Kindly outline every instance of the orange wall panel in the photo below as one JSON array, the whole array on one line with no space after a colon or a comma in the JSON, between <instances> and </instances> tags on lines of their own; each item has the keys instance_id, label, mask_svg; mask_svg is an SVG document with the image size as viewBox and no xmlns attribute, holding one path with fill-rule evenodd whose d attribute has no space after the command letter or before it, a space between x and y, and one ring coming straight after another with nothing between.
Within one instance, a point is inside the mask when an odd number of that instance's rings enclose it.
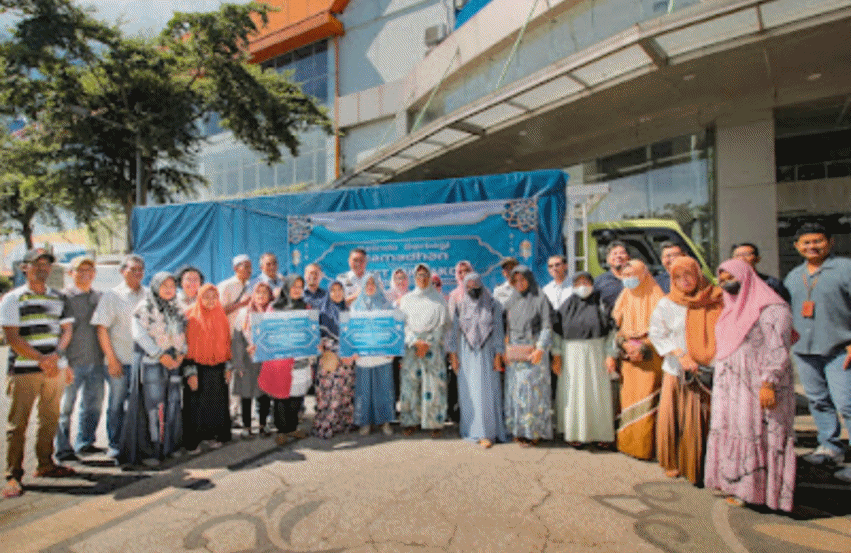
<instances>
[{"instance_id":1,"label":"orange wall panel","mask_svg":"<svg viewBox=\"0 0 851 553\"><path fill-rule=\"evenodd\" d=\"M268 23L251 41L249 45L251 61L259 63L270 58L322 39L343 34L342 25L333 14L342 12L350 0L266 0L265 3L279 10L268 13Z\"/></svg>"}]
</instances>

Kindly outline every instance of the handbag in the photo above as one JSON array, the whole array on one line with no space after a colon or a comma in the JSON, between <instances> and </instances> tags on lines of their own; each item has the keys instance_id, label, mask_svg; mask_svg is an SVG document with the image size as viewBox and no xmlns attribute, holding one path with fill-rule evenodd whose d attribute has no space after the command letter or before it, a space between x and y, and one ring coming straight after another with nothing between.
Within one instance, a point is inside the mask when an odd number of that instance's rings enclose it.
<instances>
[{"instance_id":1,"label":"handbag","mask_svg":"<svg viewBox=\"0 0 851 553\"><path fill-rule=\"evenodd\" d=\"M506 347L506 351L505 355L507 362L529 362L532 353L535 349L535 345L519 344L508 344Z\"/></svg>"},{"instance_id":2,"label":"handbag","mask_svg":"<svg viewBox=\"0 0 851 553\"><path fill-rule=\"evenodd\" d=\"M688 384L697 383L706 390L711 390L713 385L714 367L702 365L699 365L696 372L687 371L685 374L685 382Z\"/></svg>"},{"instance_id":3,"label":"handbag","mask_svg":"<svg viewBox=\"0 0 851 553\"><path fill-rule=\"evenodd\" d=\"M293 373L294 359L278 359L278 360L263 361L258 379L258 387L266 394L276 399L285 399L289 397L293 378Z\"/></svg>"},{"instance_id":4,"label":"handbag","mask_svg":"<svg viewBox=\"0 0 851 553\"><path fill-rule=\"evenodd\" d=\"M624 345L627 343L633 343L640 346L640 350L642 357L641 362L652 360L653 352L650 346L641 338L628 338L618 335L615 340L616 345L618 349L620 360L629 360Z\"/></svg>"}]
</instances>

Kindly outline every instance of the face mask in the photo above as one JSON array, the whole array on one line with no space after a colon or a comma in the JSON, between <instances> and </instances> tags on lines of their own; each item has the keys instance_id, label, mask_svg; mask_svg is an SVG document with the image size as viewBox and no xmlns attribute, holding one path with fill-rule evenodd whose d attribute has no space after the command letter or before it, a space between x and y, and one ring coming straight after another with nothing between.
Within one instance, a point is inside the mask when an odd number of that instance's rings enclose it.
<instances>
[{"instance_id":1,"label":"face mask","mask_svg":"<svg viewBox=\"0 0 851 553\"><path fill-rule=\"evenodd\" d=\"M478 299L481 297L482 293L482 288L473 288L471 289L467 289L467 292L469 296L473 299Z\"/></svg>"},{"instance_id":2,"label":"face mask","mask_svg":"<svg viewBox=\"0 0 851 553\"><path fill-rule=\"evenodd\" d=\"M584 299L591 295L593 291L593 287L587 285L583 285L574 288L574 293L581 298Z\"/></svg>"},{"instance_id":3,"label":"face mask","mask_svg":"<svg viewBox=\"0 0 851 553\"><path fill-rule=\"evenodd\" d=\"M740 292L741 284L739 281L728 281L719 285L723 290L732 295L736 295Z\"/></svg>"},{"instance_id":4,"label":"face mask","mask_svg":"<svg viewBox=\"0 0 851 553\"><path fill-rule=\"evenodd\" d=\"M638 277L627 277L622 280L623 286L628 289L634 289L638 287L640 282Z\"/></svg>"}]
</instances>

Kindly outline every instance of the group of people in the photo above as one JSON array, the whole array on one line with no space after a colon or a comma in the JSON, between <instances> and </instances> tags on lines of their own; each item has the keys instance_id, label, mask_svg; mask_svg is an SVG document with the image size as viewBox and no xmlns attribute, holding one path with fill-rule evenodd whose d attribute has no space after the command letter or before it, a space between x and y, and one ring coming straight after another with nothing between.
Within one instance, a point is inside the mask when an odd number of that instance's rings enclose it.
<instances>
[{"instance_id":1,"label":"group of people","mask_svg":"<svg viewBox=\"0 0 851 553\"><path fill-rule=\"evenodd\" d=\"M654 278L643 261L631 259L626 243L608 243L607 271L595 279L587 271L570 275L564 256L552 256L546 265L553 280L541 288L531 269L508 257L500 262L505 282L490 291L469 260L456 264L456 288L445 296L428 265L393 271L387 290L378 275L367 270L367 253L358 247L349 253L349 271L334 278L325 290L320 265L309 264L302 275L283 277L271 252L260 257L260 275L252 279L252 261L243 254L232 259L234 276L214 286L195 267L152 276L148 290L141 286L145 262L132 254L120 266L125 283L102 294L91 289L95 262L85 255L71 262L72 285L60 294L44 285L54 256L42 250L29 251L24 262L28 283L3 297L0 319L12 351L6 497L21 494L23 437L35 397L39 398L40 425L36 450L39 476L68 476L73 470L54 461L67 461L99 449L93 444L106 382L109 386L107 425L110 455L122 463L155 465L180 451L198 451L203 441L212 449L231 439L231 412L239 410L243 435L275 433L278 444L307 435L298 428L305 396L313 385L317 400L311 433L324 439L357 428L364 435L376 427L389 436L397 419L405 436L422 429L439 438L457 396L460 436L485 448L510 439L527 448L554 437L554 428L573 447L615 448L638 459L656 459L666 475L727 492L732 500L792 510L795 482L793 357L817 424L819 447L805 459L812 464L841 465L845 452L838 415L851 425L851 260L830 256L831 234L818 224L800 228L795 243L805 261L782 282L754 271L760 255L755 244L738 244L718 269L716 286L681 244L662 243L660 255L665 270ZM261 312L318 309L322 342L314 357L255 362L252 323ZM397 309L405 315L403 356L340 356L340 313ZM70 417L80 389L79 432L71 446ZM835 477L851 481L851 468L845 467ZM613 394L612 381L620 381L619 394ZM65 359L72 370L60 373ZM260 425L252 425L255 406Z\"/></svg>"}]
</instances>

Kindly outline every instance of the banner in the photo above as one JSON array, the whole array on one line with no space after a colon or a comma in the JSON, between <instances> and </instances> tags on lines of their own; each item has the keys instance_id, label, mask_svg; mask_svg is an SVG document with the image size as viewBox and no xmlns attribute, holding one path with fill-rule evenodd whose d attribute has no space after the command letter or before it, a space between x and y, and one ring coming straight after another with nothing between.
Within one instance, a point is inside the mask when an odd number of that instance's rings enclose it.
<instances>
[{"instance_id":1,"label":"banner","mask_svg":"<svg viewBox=\"0 0 851 553\"><path fill-rule=\"evenodd\" d=\"M386 287L391 281L391 272L401 267L412 277L415 266L424 262L443 282L444 294L455 287L454 265L461 260L468 260L482 277L484 284L492 289L503 281L499 264L505 256L515 257L522 263L531 263L538 249L538 214L537 197L523 199L442 204L405 208L365 210L316 214L308 216L292 216L288 218L291 263L297 273L309 262L317 262L329 278L348 270L348 258L351 248L363 248L367 253L367 270L378 273Z\"/></svg>"},{"instance_id":2,"label":"banner","mask_svg":"<svg viewBox=\"0 0 851 553\"><path fill-rule=\"evenodd\" d=\"M404 356L404 332L405 316L400 310L380 310L367 312L340 312L340 357L350 357L356 353L362 356Z\"/></svg>"},{"instance_id":3,"label":"banner","mask_svg":"<svg viewBox=\"0 0 851 553\"><path fill-rule=\"evenodd\" d=\"M250 313L251 319L252 340L256 348L253 357L253 362L258 362L276 359L301 358L319 355L318 347L320 342L318 315L318 310L295 310L280 312L258 313Z\"/></svg>"}]
</instances>

